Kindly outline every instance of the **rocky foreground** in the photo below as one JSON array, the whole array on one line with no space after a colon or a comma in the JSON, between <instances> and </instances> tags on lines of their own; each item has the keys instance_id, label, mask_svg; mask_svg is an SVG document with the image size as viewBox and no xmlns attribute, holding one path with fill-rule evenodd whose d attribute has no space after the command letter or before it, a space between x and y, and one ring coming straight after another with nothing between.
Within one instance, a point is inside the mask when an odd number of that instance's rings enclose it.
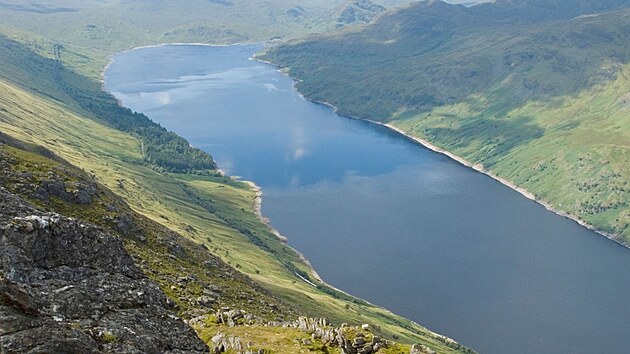
<instances>
[{"instance_id":1,"label":"rocky foreground","mask_svg":"<svg viewBox=\"0 0 630 354\"><path fill-rule=\"evenodd\" d=\"M34 208L0 186L0 294L0 345L3 353L80 353L113 352L194 353L208 352L208 347L196 336L195 332L169 310L173 305L160 290L156 284L145 277L124 249L120 239L94 226L55 214L45 213Z\"/></svg>"}]
</instances>

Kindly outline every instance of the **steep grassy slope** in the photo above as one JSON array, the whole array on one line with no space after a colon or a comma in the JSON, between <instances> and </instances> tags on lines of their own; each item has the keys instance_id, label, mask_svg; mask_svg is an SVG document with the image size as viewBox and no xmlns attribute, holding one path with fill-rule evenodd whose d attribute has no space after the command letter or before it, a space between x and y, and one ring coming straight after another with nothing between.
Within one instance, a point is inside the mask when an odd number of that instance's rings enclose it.
<instances>
[{"instance_id":1,"label":"steep grassy slope","mask_svg":"<svg viewBox=\"0 0 630 354\"><path fill-rule=\"evenodd\" d=\"M190 173L169 172L147 157L140 132L126 133L114 128L117 124L112 117L143 121L138 115L118 109L113 98L101 92L99 83L60 66L60 62L42 57L19 42L2 37L0 73L0 131L23 141L43 146L92 176L95 181L124 199L133 212L162 225L205 247L228 264L245 273L277 298L291 306L295 312L282 311L278 314L298 313L316 317L325 317L338 324L344 322L358 325L368 322L377 334L407 342L422 342L442 352L464 351L459 345L432 333L412 322L330 288L314 279L307 264L292 250L278 239L254 212L256 193L249 185L219 175L211 171ZM165 292L176 299L188 317L200 314L192 305L202 290L199 286L187 287L185 278L182 284L171 285L171 281L187 272L198 273L200 265L189 264L200 256L178 262L177 250L164 243L154 250L145 250L140 243L129 243L129 250L145 263L144 270L159 282ZM265 299L260 308L247 302L248 297L238 297L227 305L254 309L248 310L263 315L265 306L273 306L274 300ZM227 281L212 280L202 273L198 280L218 283L231 289L225 293L238 292L239 287ZM24 172L34 168L49 169L41 162L29 162ZM175 253L175 258L160 259L160 252ZM318 284L315 288L300 279L299 274ZM98 101L97 109L85 103ZM44 53L46 41L38 43ZM92 218L102 212L93 211ZM249 299L260 300L253 295Z\"/></svg>"},{"instance_id":2,"label":"steep grassy slope","mask_svg":"<svg viewBox=\"0 0 630 354\"><path fill-rule=\"evenodd\" d=\"M170 296L182 317L187 318L207 314L209 306L240 308L248 313L270 320L296 316L296 312L239 272L222 261L207 249L177 234L165 227L134 212L123 199L99 183L95 177L65 161L49 150L38 145L23 142L0 132L0 184L9 191L20 196L42 210L58 213L97 225L114 234L121 235L129 252L134 258L136 264ZM215 289L213 303L204 303L198 299L210 289Z\"/></svg>"},{"instance_id":3,"label":"steep grassy slope","mask_svg":"<svg viewBox=\"0 0 630 354\"><path fill-rule=\"evenodd\" d=\"M300 80L297 87L310 98L337 106L340 113L389 123L416 137L422 138L530 191L539 199L614 236L620 242L630 244L630 126L628 104L630 57L630 13L628 1L521 1L513 0L480 5L469 8L437 2L424 2L384 17L361 31L320 36L273 49L263 57L289 69L290 74Z\"/></svg>"}]
</instances>

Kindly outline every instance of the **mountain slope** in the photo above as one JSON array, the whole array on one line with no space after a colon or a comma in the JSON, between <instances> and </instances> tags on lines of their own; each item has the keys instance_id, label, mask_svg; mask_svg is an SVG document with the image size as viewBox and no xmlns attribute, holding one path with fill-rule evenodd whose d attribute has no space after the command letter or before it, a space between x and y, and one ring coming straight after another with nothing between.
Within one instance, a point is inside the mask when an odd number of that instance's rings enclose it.
<instances>
[{"instance_id":1,"label":"mountain slope","mask_svg":"<svg viewBox=\"0 0 630 354\"><path fill-rule=\"evenodd\" d=\"M299 80L298 89L314 100L327 102L339 108L340 113L388 123L483 167L487 171L526 189L551 207L593 225L623 243L630 244L630 126L628 110L630 43L630 11L628 1L519 1L513 0L479 5L468 8L435 1L423 2L383 17L361 31L325 35L274 48L262 57L289 69L289 73Z\"/></svg>"},{"instance_id":2,"label":"mountain slope","mask_svg":"<svg viewBox=\"0 0 630 354\"><path fill-rule=\"evenodd\" d=\"M466 351L467 349L414 323L375 306L330 288L316 279L308 266L297 253L281 242L255 212L257 193L249 185L223 176L212 170L169 170L147 157L143 145L143 131L122 132L112 116L134 124L146 120L142 116L119 108L112 97L102 92L98 82L61 67L62 62L43 57L20 42L1 36L6 51L0 51L3 60L0 66L0 132L28 143L42 146L79 168L95 182L112 191L128 205L127 213L136 215L134 224L153 230L160 224L162 237L154 243L152 237L144 236L153 248L148 248L140 236L132 236L126 246L138 265L178 306L180 315L186 319L202 317L205 326L198 328L205 334L238 330L216 322L215 311L227 305L231 309L240 309L266 320L282 321L294 318L298 314L327 318L337 325L345 322L354 325L369 324L376 334L409 343L421 342L441 352ZM81 208L54 197L48 207L96 223L103 222L126 225L126 221L111 214L106 201L94 203L94 208ZM47 171L57 171L40 161L30 162L15 167L26 174L47 178ZM216 265L208 251L221 259L225 267L213 275L207 272L207 264ZM247 282L228 264L246 274L260 286ZM43 53L50 42L36 41ZM74 182L71 176L58 179L64 182ZM301 277L309 278L317 287L303 281ZM73 191L74 184L69 183L67 193ZM278 336L290 335L278 329ZM37 75L32 75L33 70L41 70Z\"/></svg>"}]
</instances>

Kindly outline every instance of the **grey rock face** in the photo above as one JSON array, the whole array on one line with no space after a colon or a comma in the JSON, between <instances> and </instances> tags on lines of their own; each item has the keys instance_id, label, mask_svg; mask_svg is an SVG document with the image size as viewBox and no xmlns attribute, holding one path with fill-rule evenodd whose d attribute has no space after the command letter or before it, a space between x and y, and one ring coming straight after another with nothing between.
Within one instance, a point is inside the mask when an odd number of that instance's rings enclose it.
<instances>
[{"instance_id":1,"label":"grey rock face","mask_svg":"<svg viewBox=\"0 0 630 354\"><path fill-rule=\"evenodd\" d=\"M58 215L44 213L31 207L15 196L0 187L0 351L4 353L95 353L99 352L124 353L194 353L207 352L208 348L185 323L170 312L167 299L160 289L139 270L124 249L120 239L91 225Z\"/></svg>"},{"instance_id":2,"label":"grey rock face","mask_svg":"<svg viewBox=\"0 0 630 354\"><path fill-rule=\"evenodd\" d=\"M49 174L50 179L42 181L40 185L35 192L37 197L42 200L47 200L52 196L60 198L65 201L67 201L82 205L90 204L97 189L94 184L78 183L79 182L66 183L53 173Z\"/></svg>"}]
</instances>

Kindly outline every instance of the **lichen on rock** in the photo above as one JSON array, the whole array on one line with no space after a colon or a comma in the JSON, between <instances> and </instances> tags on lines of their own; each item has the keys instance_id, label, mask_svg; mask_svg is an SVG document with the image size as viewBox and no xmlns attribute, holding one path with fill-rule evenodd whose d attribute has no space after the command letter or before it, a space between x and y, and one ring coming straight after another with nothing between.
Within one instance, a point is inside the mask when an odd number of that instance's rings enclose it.
<instances>
[{"instance_id":1,"label":"lichen on rock","mask_svg":"<svg viewBox=\"0 0 630 354\"><path fill-rule=\"evenodd\" d=\"M0 186L0 289L0 350L4 353L41 353L45 352L86 353L108 352L199 353L208 351L207 347L183 321L170 312L167 299L160 289L140 271L124 248L120 238L92 225L59 215L39 211Z\"/></svg>"}]
</instances>

